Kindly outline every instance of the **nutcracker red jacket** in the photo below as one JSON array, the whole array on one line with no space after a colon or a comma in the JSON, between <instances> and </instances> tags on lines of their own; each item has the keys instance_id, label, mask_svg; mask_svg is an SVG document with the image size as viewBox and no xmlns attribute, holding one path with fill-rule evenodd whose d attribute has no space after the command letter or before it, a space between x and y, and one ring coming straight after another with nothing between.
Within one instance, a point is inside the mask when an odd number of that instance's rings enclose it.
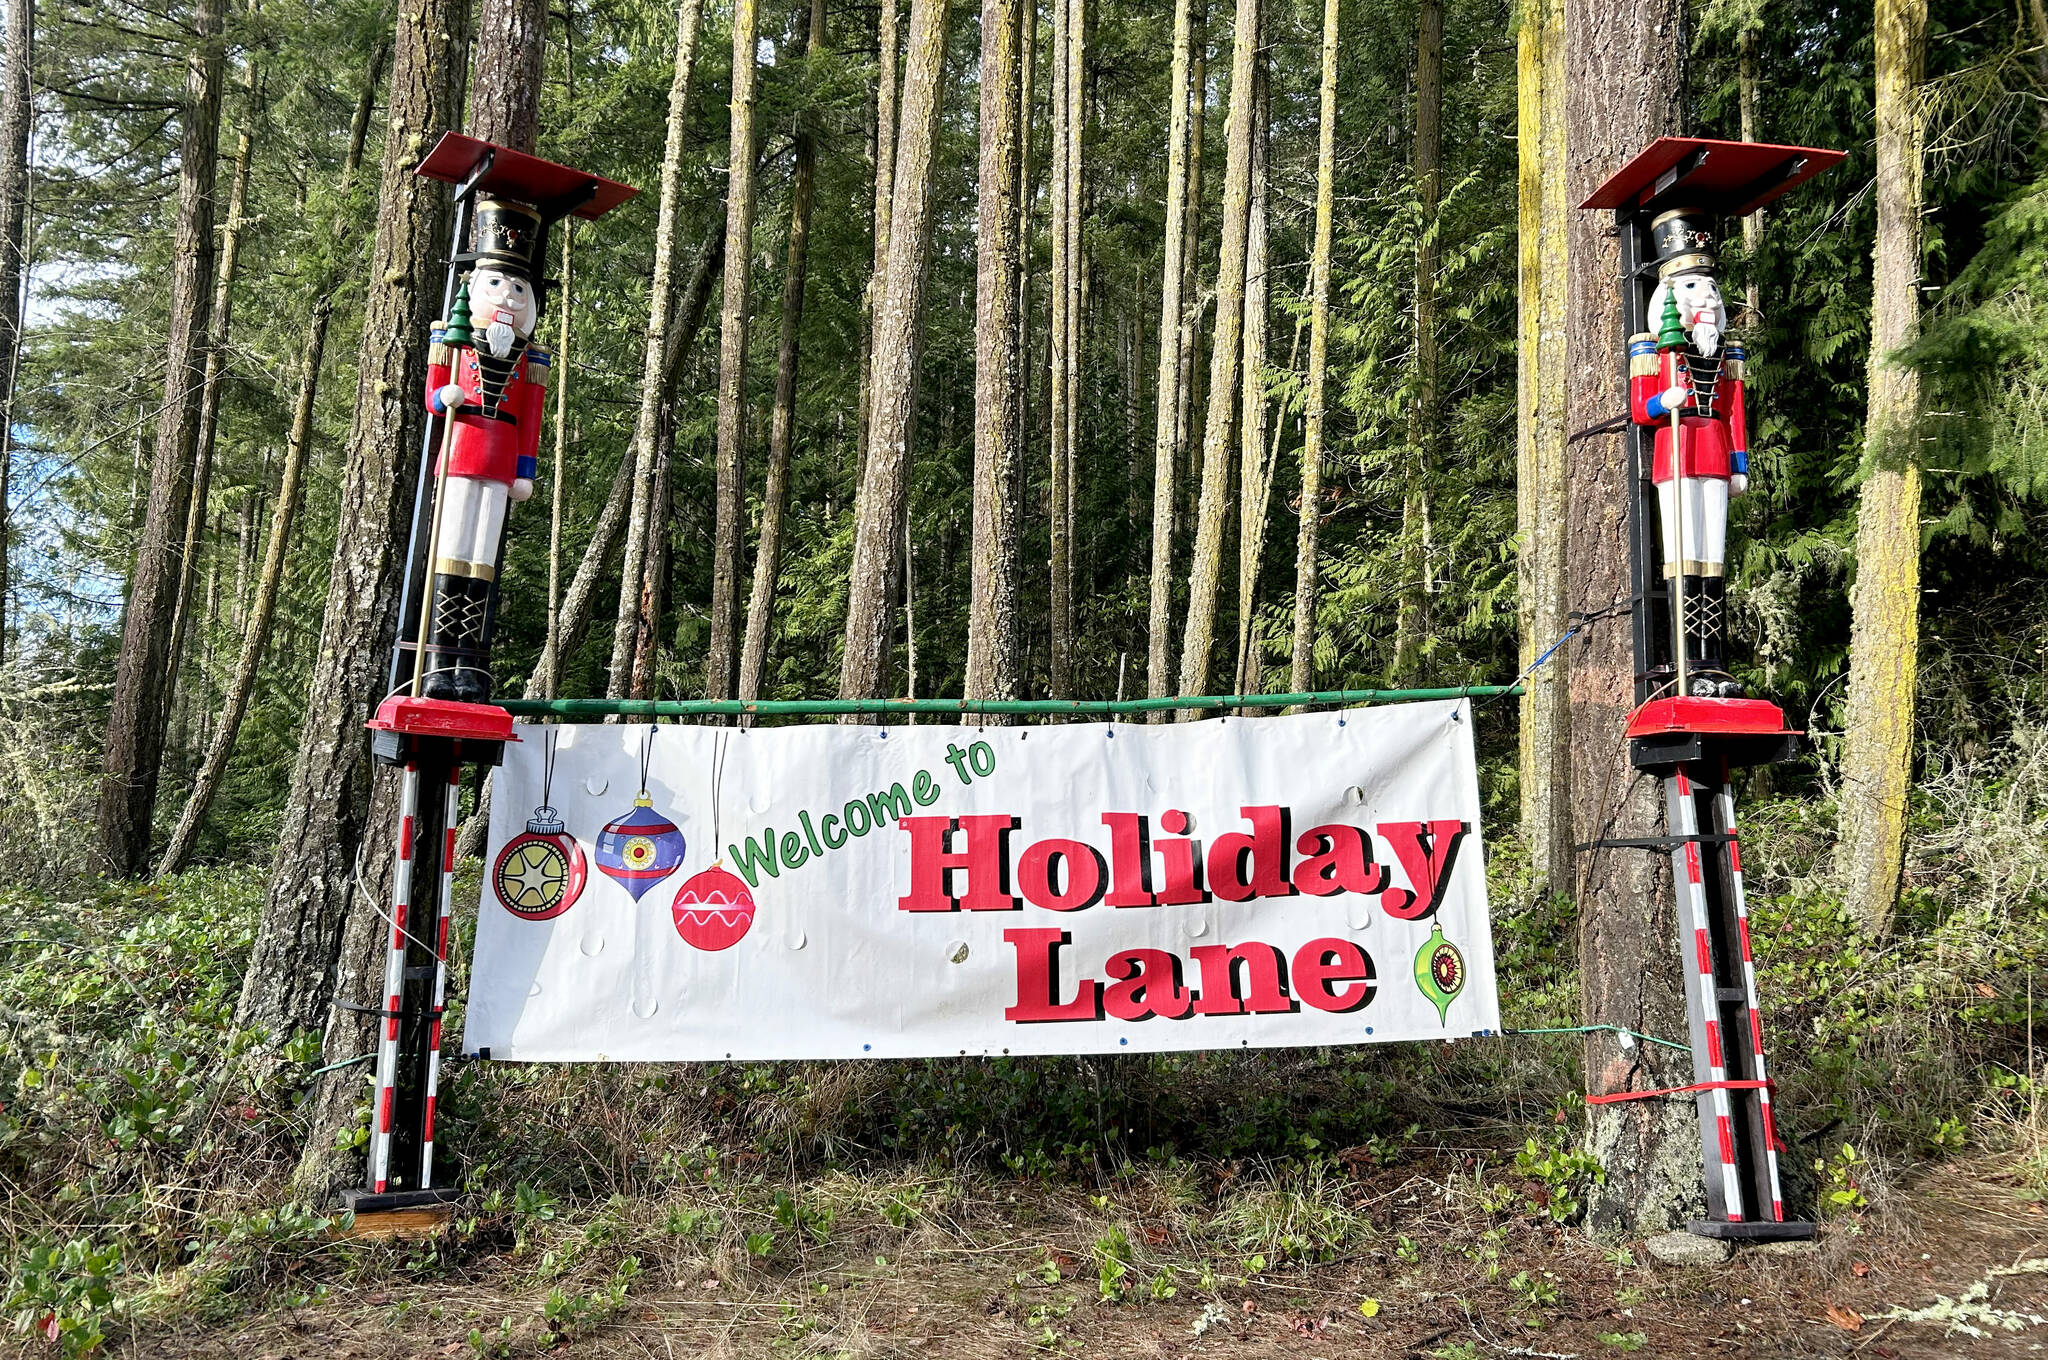
<instances>
[{"instance_id":1,"label":"nutcracker red jacket","mask_svg":"<svg viewBox=\"0 0 2048 1360\"><path fill-rule=\"evenodd\" d=\"M546 351L529 345L520 357L507 384L497 417L486 416L481 409L481 375L474 351L466 348L454 353L442 344L437 330L430 358L425 404L434 415L443 413L436 394L452 380L464 390L465 401L457 416L445 474L510 484L514 479L533 479L537 473L537 457L545 392L550 374L550 359ZM455 359L452 377L450 359Z\"/></svg>"},{"instance_id":2,"label":"nutcracker red jacket","mask_svg":"<svg viewBox=\"0 0 2048 1360\"><path fill-rule=\"evenodd\" d=\"M1680 412L1682 455L1679 476L1726 479L1732 474L1748 475L1744 347L1731 341L1725 348L1719 379L1712 395L1711 412L1701 412L1694 392ZM1663 406L1662 393L1675 383L1684 360L1682 350L1659 353L1654 336L1644 333L1630 338L1631 413L1636 424L1656 426L1652 479L1659 484L1673 479L1671 412Z\"/></svg>"}]
</instances>

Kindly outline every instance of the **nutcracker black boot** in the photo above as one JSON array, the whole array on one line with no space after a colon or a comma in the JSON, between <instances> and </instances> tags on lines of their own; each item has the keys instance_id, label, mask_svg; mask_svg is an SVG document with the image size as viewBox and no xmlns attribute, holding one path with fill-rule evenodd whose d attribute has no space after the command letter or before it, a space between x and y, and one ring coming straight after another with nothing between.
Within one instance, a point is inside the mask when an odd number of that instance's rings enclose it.
<instances>
[{"instance_id":1,"label":"nutcracker black boot","mask_svg":"<svg viewBox=\"0 0 2048 1360\"><path fill-rule=\"evenodd\" d=\"M487 591L492 583L464 575L439 574L435 575L422 690L423 697L469 703L485 702L489 694L488 675L482 668L487 597L477 589Z\"/></svg>"},{"instance_id":2,"label":"nutcracker black boot","mask_svg":"<svg viewBox=\"0 0 2048 1360\"><path fill-rule=\"evenodd\" d=\"M1689 689L1694 697L1737 698L1743 695L1742 687L1726 670L1725 578L1719 576L1687 576L1685 583L1687 624L1685 644L1689 655Z\"/></svg>"}]
</instances>

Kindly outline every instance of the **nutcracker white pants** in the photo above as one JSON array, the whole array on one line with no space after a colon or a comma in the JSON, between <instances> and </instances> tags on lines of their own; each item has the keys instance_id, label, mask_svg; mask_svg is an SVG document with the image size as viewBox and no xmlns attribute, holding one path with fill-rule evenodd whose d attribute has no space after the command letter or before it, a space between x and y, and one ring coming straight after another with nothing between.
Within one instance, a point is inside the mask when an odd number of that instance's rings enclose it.
<instances>
[{"instance_id":1,"label":"nutcracker white pants","mask_svg":"<svg viewBox=\"0 0 2048 1360\"><path fill-rule=\"evenodd\" d=\"M1665 577L1684 575L1718 577L1723 576L1729 484L1725 478L1685 477L1657 483ZM1683 525L1683 552L1681 556L1679 529Z\"/></svg>"},{"instance_id":2,"label":"nutcracker white pants","mask_svg":"<svg viewBox=\"0 0 2048 1360\"><path fill-rule=\"evenodd\" d=\"M509 488L506 484L486 479L452 476L444 478L439 532L435 547L435 574L493 578L498 555L499 542L506 514Z\"/></svg>"}]
</instances>

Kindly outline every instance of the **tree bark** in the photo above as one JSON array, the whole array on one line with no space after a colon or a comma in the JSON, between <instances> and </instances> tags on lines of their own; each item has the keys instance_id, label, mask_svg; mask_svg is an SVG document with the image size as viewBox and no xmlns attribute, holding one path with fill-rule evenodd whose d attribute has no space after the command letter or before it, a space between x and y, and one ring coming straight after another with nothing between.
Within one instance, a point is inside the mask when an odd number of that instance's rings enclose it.
<instances>
[{"instance_id":1,"label":"tree bark","mask_svg":"<svg viewBox=\"0 0 2048 1360\"><path fill-rule=\"evenodd\" d=\"M751 241L755 208L755 142L758 28L758 0L733 0L733 80L731 96L727 240L735 244L727 257L721 318L720 383L717 418L715 516L712 550L713 573L705 693L710 700L731 698L739 660L739 598L746 511L746 377L750 312Z\"/></svg>"},{"instance_id":2,"label":"tree bark","mask_svg":"<svg viewBox=\"0 0 2048 1360\"><path fill-rule=\"evenodd\" d=\"M897 149L899 92L900 0L877 0L877 83L876 88L872 231L873 255L870 274L862 295L862 340L855 478L856 488L864 483L870 425L875 319L886 273L892 214Z\"/></svg>"},{"instance_id":3,"label":"tree bark","mask_svg":"<svg viewBox=\"0 0 2048 1360\"><path fill-rule=\"evenodd\" d=\"M1302 693L1314 690L1319 586L1318 546L1322 499L1321 478L1324 437L1329 318L1330 260L1333 230L1339 0L1325 0L1323 19L1315 222L1310 268L1310 342L1301 458L1290 692Z\"/></svg>"},{"instance_id":4,"label":"tree bark","mask_svg":"<svg viewBox=\"0 0 2048 1360\"><path fill-rule=\"evenodd\" d=\"M638 701L655 697L660 646L660 622L666 597L671 550L671 522L673 514L672 468L675 437L675 414L666 400L654 450L654 487L649 536L640 584L636 618L635 652L627 696Z\"/></svg>"},{"instance_id":5,"label":"tree bark","mask_svg":"<svg viewBox=\"0 0 2048 1360\"><path fill-rule=\"evenodd\" d=\"M774 618L774 597L778 585L788 494L788 479L794 428L800 333L804 306L809 236L815 191L816 137L807 120L796 137L774 403L769 434L769 455L761 523L740 667L738 698L758 699L764 679ZM824 0L809 0L806 50L814 55L823 53L826 36Z\"/></svg>"},{"instance_id":6,"label":"tree bark","mask_svg":"<svg viewBox=\"0 0 2048 1360\"><path fill-rule=\"evenodd\" d=\"M8 658L6 629L9 586L8 557L11 534L9 487L16 390L21 348L30 187L29 150L33 120L32 81L35 41L35 0L9 0L6 51L0 58L0 667Z\"/></svg>"},{"instance_id":7,"label":"tree bark","mask_svg":"<svg viewBox=\"0 0 2048 1360\"><path fill-rule=\"evenodd\" d=\"M472 56L471 82L465 112L471 136L519 150L533 151L539 132L540 95L543 87L548 11L546 0L477 0L475 25L467 47Z\"/></svg>"},{"instance_id":8,"label":"tree bark","mask_svg":"<svg viewBox=\"0 0 2048 1360\"><path fill-rule=\"evenodd\" d=\"M1064 383L1066 428L1053 511L1057 517L1064 553L1055 552L1056 577L1052 594L1056 633L1051 659L1052 697L1072 697L1075 693L1075 653L1077 642L1075 583L1078 563L1077 513L1083 353L1088 302L1089 272L1084 243L1084 135L1086 123L1086 60L1087 0L1067 0L1069 8L1064 92L1067 103L1065 130L1067 141L1064 220L1067 260L1065 322L1067 330Z\"/></svg>"},{"instance_id":9,"label":"tree bark","mask_svg":"<svg viewBox=\"0 0 2048 1360\"><path fill-rule=\"evenodd\" d=\"M1882 937L1890 928L1902 871L1906 811L1910 792L1919 623L1920 565L1919 387L1915 371L1895 357L1917 334L1922 253L1923 110L1920 86L1924 68L1927 18L1926 0L1876 0L1875 16L1877 238L1874 252L1872 328L1863 481L1858 515L1846 727L1842 767L1839 862L1848 910L1867 934Z\"/></svg>"},{"instance_id":10,"label":"tree bark","mask_svg":"<svg viewBox=\"0 0 2048 1360\"><path fill-rule=\"evenodd\" d=\"M145 869L172 692L169 676L170 642L182 569L183 532L191 501L214 269L214 203L223 59L223 0L198 0L183 103L174 251L168 315L164 403L158 416L147 503L129 591L104 756L98 807L99 850L104 869L114 876L129 877Z\"/></svg>"},{"instance_id":11,"label":"tree bark","mask_svg":"<svg viewBox=\"0 0 2048 1360\"><path fill-rule=\"evenodd\" d=\"M246 620L236 611L244 636L234 675L222 700L220 717L181 814L155 870L159 878L178 871L189 861L211 803L226 772L269 641L282 580L285 556L303 494L303 473L312 439L317 389L351 219L347 204L360 164L388 47L381 40L373 54L351 126L350 138L336 187L337 208L329 229L328 265L313 288L311 313L301 354L296 392L277 501L253 605ZM244 538L253 538L254 507L260 488L245 504Z\"/></svg>"},{"instance_id":12,"label":"tree bark","mask_svg":"<svg viewBox=\"0 0 2048 1360\"><path fill-rule=\"evenodd\" d=\"M1222 211L1222 234L1216 290L1196 542L1190 576L1190 594L1180 670L1181 689L1190 694L1202 694L1208 685L1231 475L1231 447L1243 338L1247 242L1254 113L1254 67L1259 41L1260 0L1236 0ZM1193 720L1194 712L1182 712L1181 721Z\"/></svg>"},{"instance_id":13,"label":"tree bark","mask_svg":"<svg viewBox=\"0 0 2048 1360\"><path fill-rule=\"evenodd\" d=\"M975 380L975 452L972 513L971 582L964 694L968 699L1012 699L1018 692L1018 636L1016 563L1018 506L1014 496L1023 438L1019 423L1022 376L1018 342L1020 161L1018 149L1020 111L1019 0L983 0L980 105Z\"/></svg>"},{"instance_id":14,"label":"tree bark","mask_svg":"<svg viewBox=\"0 0 2048 1360\"><path fill-rule=\"evenodd\" d=\"M1438 214L1441 197L1443 70L1443 8L1441 0L1422 0L1419 13L1416 67L1417 109L1413 158L1419 214L1412 310L1415 359L1415 393L1410 413L1410 452L1404 496L1402 578L1391 679L1396 687L1416 679L1429 629L1429 596L1433 587L1433 547L1429 487L1435 463L1439 419L1436 277L1439 265Z\"/></svg>"},{"instance_id":15,"label":"tree bark","mask_svg":"<svg viewBox=\"0 0 2048 1360\"><path fill-rule=\"evenodd\" d=\"M237 1012L237 1023L265 1030L268 1059L300 1032L326 1030L329 1059L355 1056L365 1039L358 1018L330 1006L335 997L355 998L361 960L351 955L337 972L345 922L374 914L375 903L350 912L354 872L372 810L372 773L364 725L382 695L398 620L398 593L419 454L427 334L441 301L441 265L447 246L447 193L412 173L458 105L460 0L427 0L396 20L377 216L357 359L357 389L341 484L331 578L290 788L285 796L276 858ZM351 1080L329 1078L318 1094L341 1107L322 1116L345 1120L360 1087Z\"/></svg>"},{"instance_id":16,"label":"tree bark","mask_svg":"<svg viewBox=\"0 0 2048 1360\"><path fill-rule=\"evenodd\" d=\"M252 51L244 68L245 107L230 175L230 191L216 267L210 339L206 349L190 501L186 519L178 585L164 681L171 691L170 703L175 701L189 625L191 599L209 504L226 346L231 333L233 287L247 201L253 149L253 123L261 116L263 97L257 59Z\"/></svg>"},{"instance_id":17,"label":"tree bark","mask_svg":"<svg viewBox=\"0 0 2048 1360\"><path fill-rule=\"evenodd\" d=\"M1585 0L1566 9L1566 126L1571 130L1569 202L1578 202L1656 136L1681 134L1685 44L1682 0ZM1579 857L1576 898L1580 919L1582 1023L1659 1035L1684 1034L1686 1015L1677 959L1675 906L1665 856L1602 848ZM1576 842L1658 835L1662 814L1658 781L1632 770L1623 729L1635 695L1631 630L1608 621L1575 638L1570 650L1571 789ZM1587 1195L1593 1227L1648 1232L1679 1226L1703 1209L1698 1131L1690 1102L1650 1100L1591 1106L1586 1147L1606 1168L1606 1181ZM1616 241L1608 215L1582 211L1572 215L1568 240L1567 415L1570 429L1595 425L1626 409ZM1626 601L1630 592L1627 503L1634 490L1626 440L1609 435L1574 444L1567 491L1568 597L1587 611ZM1685 1085L1692 1071L1683 1056L1649 1044L1624 1051L1611 1031L1589 1036L1584 1060L1588 1089L1598 1093Z\"/></svg>"},{"instance_id":18,"label":"tree bark","mask_svg":"<svg viewBox=\"0 0 2048 1360\"><path fill-rule=\"evenodd\" d=\"M1076 266L1070 250L1073 238L1069 226L1072 141L1068 130L1074 107L1068 91L1071 72L1070 53L1073 46L1073 0L1052 0L1051 87L1053 140L1049 194L1048 351L1049 355L1047 516L1049 557L1048 684L1050 698L1071 697L1070 576L1071 543L1066 513L1071 401L1069 354L1072 334L1067 317L1072 296L1069 283Z\"/></svg>"},{"instance_id":19,"label":"tree bark","mask_svg":"<svg viewBox=\"0 0 2048 1360\"><path fill-rule=\"evenodd\" d=\"M1179 437L1179 400L1183 346L1178 342L1182 323L1186 241L1192 27L1192 0L1176 0L1169 108L1158 371L1156 384L1147 667L1147 697L1169 697L1172 692L1172 567L1178 493Z\"/></svg>"},{"instance_id":20,"label":"tree bark","mask_svg":"<svg viewBox=\"0 0 2048 1360\"><path fill-rule=\"evenodd\" d=\"M913 0L906 48L899 136L895 155L887 266L875 315L867 465L858 497L855 552L850 573L841 683L841 697L879 697L883 692L894 625L898 561L918 367L922 348L924 284L930 251L930 217L934 138L939 114L949 13L948 0Z\"/></svg>"},{"instance_id":21,"label":"tree bark","mask_svg":"<svg viewBox=\"0 0 2048 1360\"><path fill-rule=\"evenodd\" d=\"M1517 459L1519 666L1525 673L1519 742L1521 825L1535 880L1553 893L1573 890L1568 676L1574 652L1561 650L1542 666L1534 664L1570 627L1566 577L1566 262L1573 215L1567 197L1565 0L1533 0L1523 11L1518 38L1519 134L1518 392Z\"/></svg>"},{"instance_id":22,"label":"tree bark","mask_svg":"<svg viewBox=\"0 0 2048 1360\"><path fill-rule=\"evenodd\" d=\"M1257 665L1253 658L1253 630L1257 586L1269 500L1271 462L1267 456L1268 418L1265 390L1270 318L1268 268L1269 81L1263 51L1255 66L1254 124L1248 221L1243 366L1241 377L1239 440L1238 629L1232 680L1234 693L1246 693L1257 685Z\"/></svg>"},{"instance_id":23,"label":"tree bark","mask_svg":"<svg viewBox=\"0 0 2048 1360\"><path fill-rule=\"evenodd\" d=\"M672 280L675 248L681 213L680 193L681 165L687 134L689 93L703 0L685 0L678 6L675 60L670 91L653 269L636 419L627 461L633 466L634 496L626 530L623 567L613 640L607 697L624 698L630 689L637 635L637 619L655 491L655 444L663 382L663 359L674 301Z\"/></svg>"}]
</instances>

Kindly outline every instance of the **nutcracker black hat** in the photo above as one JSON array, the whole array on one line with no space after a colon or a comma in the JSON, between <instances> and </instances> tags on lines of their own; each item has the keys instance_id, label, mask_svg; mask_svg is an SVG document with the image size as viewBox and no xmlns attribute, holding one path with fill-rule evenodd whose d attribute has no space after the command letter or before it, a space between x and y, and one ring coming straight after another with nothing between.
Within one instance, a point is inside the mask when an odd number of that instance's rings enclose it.
<instances>
[{"instance_id":1,"label":"nutcracker black hat","mask_svg":"<svg viewBox=\"0 0 2048 1360\"><path fill-rule=\"evenodd\" d=\"M542 262L536 255L544 242L543 221L539 208L507 199L483 199L476 205L474 254L478 266L493 266L531 281L538 279Z\"/></svg>"},{"instance_id":2,"label":"nutcracker black hat","mask_svg":"<svg viewBox=\"0 0 2048 1360\"><path fill-rule=\"evenodd\" d=\"M1653 220L1651 230L1652 246L1659 279L1669 278L1675 274L1709 272L1717 267L1715 248L1717 237L1711 217L1697 208L1678 208L1661 213Z\"/></svg>"}]
</instances>

